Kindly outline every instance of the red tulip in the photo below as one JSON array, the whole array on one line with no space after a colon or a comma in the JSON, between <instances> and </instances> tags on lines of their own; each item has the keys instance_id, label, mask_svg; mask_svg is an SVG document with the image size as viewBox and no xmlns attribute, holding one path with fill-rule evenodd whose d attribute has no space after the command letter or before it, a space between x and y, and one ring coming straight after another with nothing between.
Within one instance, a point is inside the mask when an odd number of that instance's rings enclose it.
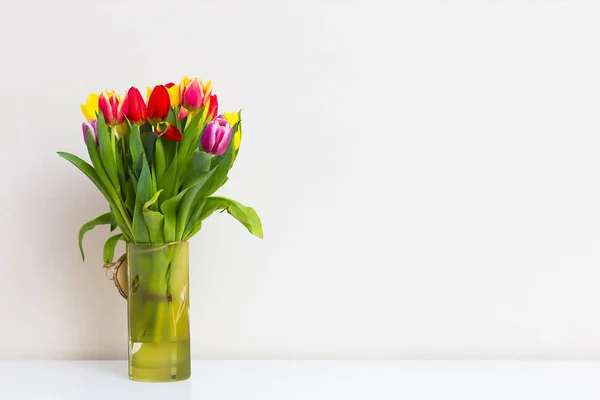
<instances>
[{"instance_id":1,"label":"red tulip","mask_svg":"<svg viewBox=\"0 0 600 400\"><path fill-rule=\"evenodd\" d=\"M142 96L137 88L131 87L127 93L123 101L123 114L128 118L130 122L140 125L144 123L147 118L147 112L146 105Z\"/></svg>"},{"instance_id":2,"label":"red tulip","mask_svg":"<svg viewBox=\"0 0 600 400\"><path fill-rule=\"evenodd\" d=\"M175 126L165 122L162 122L157 125L157 132L159 135L161 137L178 142L182 141L182 135L180 131Z\"/></svg>"},{"instance_id":3,"label":"red tulip","mask_svg":"<svg viewBox=\"0 0 600 400\"><path fill-rule=\"evenodd\" d=\"M205 120L210 121L212 121L218 114L218 99L216 94L212 94L209 98L208 106L207 107L208 111Z\"/></svg>"},{"instance_id":4,"label":"red tulip","mask_svg":"<svg viewBox=\"0 0 600 400\"><path fill-rule=\"evenodd\" d=\"M169 93L166 87L162 85L157 85L152 91L149 98L147 112L148 116L148 120L154 125L160 122L165 121L168 115L170 108L170 100Z\"/></svg>"}]
</instances>

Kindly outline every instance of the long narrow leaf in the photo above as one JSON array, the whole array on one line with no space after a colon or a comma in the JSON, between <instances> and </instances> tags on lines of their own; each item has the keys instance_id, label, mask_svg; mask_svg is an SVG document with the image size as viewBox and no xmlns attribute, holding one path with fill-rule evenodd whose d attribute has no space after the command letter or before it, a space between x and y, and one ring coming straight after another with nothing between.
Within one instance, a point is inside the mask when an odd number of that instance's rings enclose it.
<instances>
[{"instance_id":1,"label":"long narrow leaf","mask_svg":"<svg viewBox=\"0 0 600 400\"><path fill-rule=\"evenodd\" d=\"M180 202L183 197L189 189L185 189L176 196L164 202L161 207L162 214L164 215L164 239L166 243L174 242L176 237L177 210Z\"/></svg>"},{"instance_id":2,"label":"long narrow leaf","mask_svg":"<svg viewBox=\"0 0 600 400\"><path fill-rule=\"evenodd\" d=\"M78 241L80 252L81 252L82 260L85 260L85 257L83 247L83 240L85 233L86 233L94 228L99 225L109 225L113 222L113 217L110 212L101 215L98 217L84 224L80 229L78 236Z\"/></svg>"},{"instance_id":3,"label":"long narrow leaf","mask_svg":"<svg viewBox=\"0 0 600 400\"><path fill-rule=\"evenodd\" d=\"M162 214L158 212L147 209L144 209L142 212L146 225L147 225L150 237L150 242L154 244L164 242L163 234L164 218Z\"/></svg>"},{"instance_id":4,"label":"long narrow leaf","mask_svg":"<svg viewBox=\"0 0 600 400\"><path fill-rule=\"evenodd\" d=\"M214 212L218 210L225 210L247 228L249 232L262 239L263 233L261 221L256 212L253 208L245 206L233 200L222 197L210 197L207 198L201 213L194 225L196 225L200 223ZM183 240L188 240L190 237L184 237Z\"/></svg>"},{"instance_id":5,"label":"long narrow leaf","mask_svg":"<svg viewBox=\"0 0 600 400\"><path fill-rule=\"evenodd\" d=\"M140 157L144 151L144 149L141 138L139 126L135 124L131 124L129 136L129 142L133 165L136 166L139 161Z\"/></svg>"},{"instance_id":6,"label":"long narrow leaf","mask_svg":"<svg viewBox=\"0 0 600 400\"><path fill-rule=\"evenodd\" d=\"M161 138L157 138L155 145L155 162L157 182L159 182L163 174L165 173L166 167L165 153Z\"/></svg>"},{"instance_id":7,"label":"long narrow leaf","mask_svg":"<svg viewBox=\"0 0 600 400\"><path fill-rule=\"evenodd\" d=\"M211 177L214 174L215 170L214 170L207 173L191 186L183 198L180 204L177 212L177 216L175 240L182 240L185 228L188 224L190 213L194 211L191 207L197 195L202 197L201 193L203 186Z\"/></svg>"},{"instance_id":8,"label":"long narrow leaf","mask_svg":"<svg viewBox=\"0 0 600 400\"><path fill-rule=\"evenodd\" d=\"M113 186L116 190L116 192L120 194L120 182L119 182L115 155L113 151L111 140L111 134L105 122L102 112L98 112L97 117L97 131L99 143L99 151L102 164Z\"/></svg>"},{"instance_id":9,"label":"long narrow leaf","mask_svg":"<svg viewBox=\"0 0 600 400\"><path fill-rule=\"evenodd\" d=\"M103 251L103 255L104 263L108 264L113 262L114 256L115 248L119 240L123 240L124 238L122 234L116 234L116 235L109 237L105 243Z\"/></svg>"},{"instance_id":10,"label":"long narrow leaf","mask_svg":"<svg viewBox=\"0 0 600 400\"><path fill-rule=\"evenodd\" d=\"M143 162L143 166L137 188L133 222L133 234L135 243L148 243L150 239L147 225L146 224L142 212L144 203L151 199L152 195L152 186L150 172L145 155L141 155Z\"/></svg>"},{"instance_id":11,"label":"long narrow leaf","mask_svg":"<svg viewBox=\"0 0 600 400\"><path fill-rule=\"evenodd\" d=\"M124 234L131 236L131 224L128 217L121 200L104 169L99 154L92 136L88 129L86 136L87 138L87 148L93 165L108 195L109 203L114 211L115 218L121 227Z\"/></svg>"}]
</instances>

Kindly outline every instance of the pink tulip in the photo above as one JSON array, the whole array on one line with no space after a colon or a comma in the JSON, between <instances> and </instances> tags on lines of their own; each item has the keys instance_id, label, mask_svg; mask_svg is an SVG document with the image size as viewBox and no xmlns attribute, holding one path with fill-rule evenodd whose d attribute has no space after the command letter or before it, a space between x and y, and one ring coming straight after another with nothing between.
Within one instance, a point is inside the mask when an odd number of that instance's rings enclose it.
<instances>
[{"instance_id":1,"label":"pink tulip","mask_svg":"<svg viewBox=\"0 0 600 400\"><path fill-rule=\"evenodd\" d=\"M92 121L84 122L82 123L82 127L84 142L87 143L87 130L89 129L93 137L96 144L97 146L98 144L97 127L97 120L90 120Z\"/></svg>"},{"instance_id":2,"label":"pink tulip","mask_svg":"<svg viewBox=\"0 0 600 400\"><path fill-rule=\"evenodd\" d=\"M179 112L178 119L181 120L187 116L187 110L185 108L181 107Z\"/></svg>"},{"instance_id":3,"label":"pink tulip","mask_svg":"<svg viewBox=\"0 0 600 400\"><path fill-rule=\"evenodd\" d=\"M205 152L217 156L224 154L228 146L231 139L232 128L227 120L221 115L218 116L206 126L201 138L201 146Z\"/></svg>"},{"instance_id":4,"label":"pink tulip","mask_svg":"<svg viewBox=\"0 0 600 400\"><path fill-rule=\"evenodd\" d=\"M181 105L189 111L195 111L201 109L206 103L211 92L211 83L210 81L204 84L197 78L190 79L186 77L184 77L179 86L179 98Z\"/></svg>"}]
</instances>

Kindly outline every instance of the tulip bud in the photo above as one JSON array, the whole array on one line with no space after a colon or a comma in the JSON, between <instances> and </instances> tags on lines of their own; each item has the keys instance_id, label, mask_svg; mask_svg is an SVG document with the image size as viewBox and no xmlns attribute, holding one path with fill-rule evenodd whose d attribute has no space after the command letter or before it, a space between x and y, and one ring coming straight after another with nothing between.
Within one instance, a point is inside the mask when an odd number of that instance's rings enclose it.
<instances>
[{"instance_id":1,"label":"tulip bud","mask_svg":"<svg viewBox=\"0 0 600 400\"><path fill-rule=\"evenodd\" d=\"M225 153L231 139L232 128L227 121L221 114L207 125L201 137L201 143L203 150L207 153L219 156Z\"/></svg>"},{"instance_id":2,"label":"tulip bud","mask_svg":"<svg viewBox=\"0 0 600 400\"><path fill-rule=\"evenodd\" d=\"M186 77L184 77L179 86L179 100L182 106L186 108L189 111L196 111L203 107L206 103L210 94L211 87L211 83L210 81L204 84L197 77L190 80Z\"/></svg>"},{"instance_id":3,"label":"tulip bud","mask_svg":"<svg viewBox=\"0 0 600 400\"><path fill-rule=\"evenodd\" d=\"M178 128L166 122L160 122L157 126L157 132L159 135L161 137L178 142L182 141L182 135Z\"/></svg>"},{"instance_id":4,"label":"tulip bud","mask_svg":"<svg viewBox=\"0 0 600 400\"><path fill-rule=\"evenodd\" d=\"M124 118L123 114L119 115L120 101L119 96L113 91L109 92L103 91L99 97L98 102L98 107L100 111L102 111L106 124L111 126L121 124Z\"/></svg>"},{"instance_id":5,"label":"tulip bud","mask_svg":"<svg viewBox=\"0 0 600 400\"><path fill-rule=\"evenodd\" d=\"M152 91L149 97L148 104L147 112L148 116L148 120L154 125L167 119L170 108L170 100L168 91L166 87L162 85L157 85Z\"/></svg>"},{"instance_id":6,"label":"tulip bud","mask_svg":"<svg viewBox=\"0 0 600 400\"><path fill-rule=\"evenodd\" d=\"M97 120L92 120L90 121L84 122L82 123L82 127L84 142L87 143L87 132L89 128L91 134L92 135L97 146L98 146L97 125Z\"/></svg>"},{"instance_id":7,"label":"tulip bud","mask_svg":"<svg viewBox=\"0 0 600 400\"><path fill-rule=\"evenodd\" d=\"M128 118L130 122L140 125L144 123L147 118L147 112L146 105L142 96L137 88L131 87L127 93L123 101L122 111L124 116Z\"/></svg>"}]
</instances>

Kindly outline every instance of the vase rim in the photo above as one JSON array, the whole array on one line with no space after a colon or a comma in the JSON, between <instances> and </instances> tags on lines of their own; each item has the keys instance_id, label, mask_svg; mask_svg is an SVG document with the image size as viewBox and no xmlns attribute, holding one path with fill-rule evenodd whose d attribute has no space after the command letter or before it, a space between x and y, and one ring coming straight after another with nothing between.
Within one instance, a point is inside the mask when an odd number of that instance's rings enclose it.
<instances>
[{"instance_id":1,"label":"vase rim","mask_svg":"<svg viewBox=\"0 0 600 400\"><path fill-rule=\"evenodd\" d=\"M188 244L188 241L177 241L175 242L162 243L148 244L142 244L127 242L126 245L127 247L134 246L132 247L145 248L157 248L168 247L178 245Z\"/></svg>"}]
</instances>

